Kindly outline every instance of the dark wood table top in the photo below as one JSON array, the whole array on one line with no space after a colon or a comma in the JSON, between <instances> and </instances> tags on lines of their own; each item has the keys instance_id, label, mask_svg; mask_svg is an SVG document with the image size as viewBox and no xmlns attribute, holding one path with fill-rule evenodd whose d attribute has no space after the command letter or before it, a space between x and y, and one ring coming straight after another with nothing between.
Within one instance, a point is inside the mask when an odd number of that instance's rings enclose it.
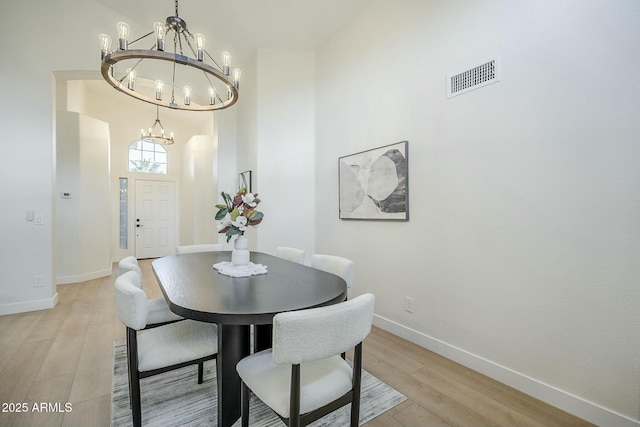
<instances>
[{"instance_id":1,"label":"dark wood table top","mask_svg":"<svg viewBox=\"0 0 640 427\"><path fill-rule=\"evenodd\" d=\"M274 315L282 312L334 304L345 300L347 295L346 281L336 275L259 252L251 252L251 262L266 265L269 273L254 276L237 278L224 275L213 268L214 263L231 260L231 251L220 251L174 255L157 259L152 262L153 270L171 310L186 318L221 324L237 325L250 324L270 324Z\"/></svg>"}]
</instances>

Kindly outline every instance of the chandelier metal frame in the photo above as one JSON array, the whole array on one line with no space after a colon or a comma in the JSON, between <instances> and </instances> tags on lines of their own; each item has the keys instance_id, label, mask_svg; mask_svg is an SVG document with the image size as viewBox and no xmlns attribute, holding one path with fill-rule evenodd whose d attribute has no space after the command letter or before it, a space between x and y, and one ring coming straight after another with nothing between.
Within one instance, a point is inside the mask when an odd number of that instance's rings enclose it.
<instances>
[{"instance_id":1,"label":"chandelier metal frame","mask_svg":"<svg viewBox=\"0 0 640 427\"><path fill-rule=\"evenodd\" d=\"M149 128L146 134L143 128L141 131L141 140L147 142L159 144L164 145L169 145L174 144L174 135L172 131L168 136L166 136L164 127L162 125L159 118L159 106L156 106L156 119L153 125ZM160 127L160 134L153 134L156 127Z\"/></svg>"},{"instance_id":2,"label":"chandelier metal frame","mask_svg":"<svg viewBox=\"0 0 640 427\"><path fill-rule=\"evenodd\" d=\"M175 16L167 17L164 26L165 35L173 30L173 53L164 51L165 40L157 37L151 49L128 49L128 46L140 41L156 33L154 30L137 39L130 42L125 38L119 37L118 50L111 51L110 44L111 38L103 33L100 37L102 46L101 59L101 73L103 77L112 87L125 94L145 102L159 106L175 109L191 111L208 111L224 109L233 105L238 101L240 72L237 68L233 70L231 79L229 75L229 64L225 63L222 68L199 43L195 36L188 31L186 22L178 16L178 0L175 0ZM164 100L156 93L156 97L148 96L135 90L135 83L127 82L130 76L135 76L137 66L144 60L173 62L173 71L171 83L171 96L169 100ZM190 101L191 96L185 94L183 103L176 102L176 75L179 66L186 66L203 72L204 78L209 82L209 91L207 96L201 96L200 99L208 99L209 103L196 104ZM137 60L134 66L126 71L122 77L115 77L114 66L118 63L126 60ZM225 84L227 91L227 99L223 100L212 82L212 77ZM184 55L183 44L187 45L196 59ZM210 65L204 62L205 53L215 66ZM197 45L195 50L192 43ZM229 56L228 51L224 53Z\"/></svg>"}]
</instances>

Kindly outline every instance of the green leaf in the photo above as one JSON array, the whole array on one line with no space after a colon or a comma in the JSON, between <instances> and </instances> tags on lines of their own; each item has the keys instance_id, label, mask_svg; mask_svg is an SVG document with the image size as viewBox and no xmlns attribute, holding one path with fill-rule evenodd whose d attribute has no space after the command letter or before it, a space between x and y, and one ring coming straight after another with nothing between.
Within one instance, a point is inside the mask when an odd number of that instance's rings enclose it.
<instances>
[{"instance_id":1,"label":"green leaf","mask_svg":"<svg viewBox=\"0 0 640 427\"><path fill-rule=\"evenodd\" d=\"M240 212L239 213L238 209L233 209L233 211L231 213L231 217L232 221L235 221L238 216L239 216Z\"/></svg>"},{"instance_id":2,"label":"green leaf","mask_svg":"<svg viewBox=\"0 0 640 427\"><path fill-rule=\"evenodd\" d=\"M256 214L251 216L251 220L255 220L254 221L262 219L264 215L263 214L262 212L254 211L252 211Z\"/></svg>"},{"instance_id":3,"label":"green leaf","mask_svg":"<svg viewBox=\"0 0 640 427\"><path fill-rule=\"evenodd\" d=\"M232 202L232 200L231 196L226 193L222 192L221 194L225 202L227 207L230 207Z\"/></svg>"},{"instance_id":4,"label":"green leaf","mask_svg":"<svg viewBox=\"0 0 640 427\"><path fill-rule=\"evenodd\" d=\"M224 204L216 204L215 207L219 209L225 209L228 207Z\"/></svg>"},{"instance_id":5,"label":"green leaf","mask_svg":"<svg viewBox=\"0 0 640 427\"><path fill-rule=\"evenodd\" d=\"M234 227L230 227L225 234L226 234L227 238L227 241L228 243L233 235L242 234L242 232L236 228Z\"/></svg>"},{"instance_id":6,"label":"green leaf","mask_svg":"<svg viewBox=\"0 0 640 427\"><path fill-rule=\"evenodd\" d=\"M225 207L223 208L222 208L216 213L215 218L217 220L221 220L226 216L228 212L226 207Z\"/></svg>"}]
</instances>

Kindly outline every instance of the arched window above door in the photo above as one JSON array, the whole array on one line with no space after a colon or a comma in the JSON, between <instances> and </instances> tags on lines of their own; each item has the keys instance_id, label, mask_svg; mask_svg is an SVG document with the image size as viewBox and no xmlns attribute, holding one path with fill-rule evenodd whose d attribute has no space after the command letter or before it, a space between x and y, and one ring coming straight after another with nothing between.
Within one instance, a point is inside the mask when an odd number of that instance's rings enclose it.
<instances>
[{"instance_id":1,"label":"arched window above door","mask_svg":"<svg viewBox=\"0 0 640 427\"><path fill-rule=\"evenodd\" d=\"M129 172L137 172L163 174L167 174L167 154L166 150L162 145L149 142L143 140L139 140L132 143L129 147L129 153L128 157L129 163Z\"/></svg>"}]
</instances>

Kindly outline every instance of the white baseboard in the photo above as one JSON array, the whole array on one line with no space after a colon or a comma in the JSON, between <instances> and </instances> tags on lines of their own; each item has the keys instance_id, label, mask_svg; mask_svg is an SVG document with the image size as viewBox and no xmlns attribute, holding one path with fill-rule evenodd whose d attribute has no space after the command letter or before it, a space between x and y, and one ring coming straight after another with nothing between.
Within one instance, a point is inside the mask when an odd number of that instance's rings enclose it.
<instances>
[{"instance_id":1,"label":"white baseboard","mask_svg":"<svg viewBox=\"0 0 640 427\"><path fill-rule=\"evenodd\" d=\"M19 313L48 309L54 308L58 301L58 293L56 292L54 296L50 298L46 299L35 300L16 303L4 304L0 305L0 315L14 314Z\"/></svg>"},{"instance_id":2,"label":"white baseboard","mask_svg":"<svg viewBox=\"0 0 640 427\"><path fill-rule=\"evenodd\" d=\"M102 270L88 273L79 275L67 276L60 276L56 278L56 284L59 285L66 284L77 283L94 279L109 276L112 274L112 268Z\"/></svg>"},{"instance_id":3,"label":"white baseboard","mask_svg":"<svg viewBox=\"0 0 640 427\"><path fill-rule=\"evenodd\" d=\"M616 427L640 427L640 420L635 420L589 401L525 375L437 339L375 314L373 324L391 333L478 372L560 409L599 426Z\"/></svg>"}]
</instances>

